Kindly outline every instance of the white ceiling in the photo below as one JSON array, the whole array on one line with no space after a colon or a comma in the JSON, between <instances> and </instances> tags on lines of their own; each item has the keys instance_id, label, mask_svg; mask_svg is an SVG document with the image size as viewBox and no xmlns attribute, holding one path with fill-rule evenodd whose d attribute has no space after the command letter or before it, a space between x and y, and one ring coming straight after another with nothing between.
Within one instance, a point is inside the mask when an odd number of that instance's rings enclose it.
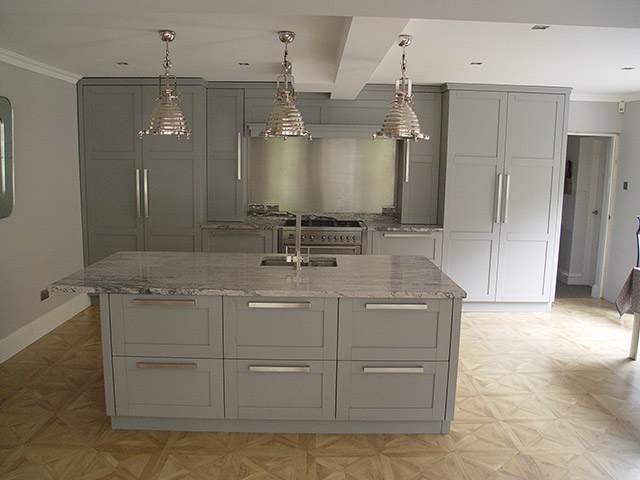
<instances>
[{"instance_id":1,"label":"white ceiling","mask_svg":"<svg viewBox=\"0 0 640 480\"><path fill-rule=\"evenodd\" d=\"M282 46L277 38L277 30L290 29L298 33L289 50L298 90L330 92L334 98L354 98L365 83L392 83L399 74L400 51L394 40L400 32L414 35L413 45L407 50L408 74L416 84L440 84L446 82L496 83L573 86L575 99L614 100L640 98L640 0L617 0L615 9L600 0L481 0L461 2L442 0L405 0L401 3L378 0L270 0L245 0L223 1L201 0L131 2L124 0L2 0L0 7L0 60L21 64L40 62L73 76L155 76L162 72L163 46L155 32L165 27L178 32L171 48L175 74L181 77L201 77L213 81L274 81L282 58ZM547 31L532 31L532 24L552 25ZM470 66L471 61L483 62L482 66ZM129 66L117 66L118 61L128 62ZM623 71L628 65L637 69Z\"/></svg>"}]
</instances>

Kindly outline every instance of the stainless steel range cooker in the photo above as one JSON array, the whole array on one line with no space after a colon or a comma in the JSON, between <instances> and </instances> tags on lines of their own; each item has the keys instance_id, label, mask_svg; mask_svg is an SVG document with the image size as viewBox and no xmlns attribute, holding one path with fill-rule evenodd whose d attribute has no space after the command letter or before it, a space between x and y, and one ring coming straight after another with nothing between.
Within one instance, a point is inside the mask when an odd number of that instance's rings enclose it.
<instances>
[{"instance_id":1,"label":"stainless steel range cooker","mask_svg":"<svg viewBox=\"0 0 640 480\"><path fill-rule=\"evenodd\" d=\"M338 220L331 217L310 215L303 216L302 223L301 246L310 249L310 254L364 254L366 246L366 228L363 222L355 220ZM287 219L279 226L278 245L278 253L285 253L285 247L295 247L295 219Z\"/></svg>"}]
</instances>

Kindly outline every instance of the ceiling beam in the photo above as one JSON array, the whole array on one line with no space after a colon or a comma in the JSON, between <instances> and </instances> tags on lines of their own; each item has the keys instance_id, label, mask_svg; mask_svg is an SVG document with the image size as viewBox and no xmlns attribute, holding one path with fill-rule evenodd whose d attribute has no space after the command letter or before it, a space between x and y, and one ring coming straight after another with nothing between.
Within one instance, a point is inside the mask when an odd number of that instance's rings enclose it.
<instances>
[{"instance_id":1,"label":"ceiling beam","mask_svg":"<svg viewBox=\"0 0 640 480\"><path fill-rule=\"evenodd\" d=\"M390 49L395 45L397 36L401 34L410 19L406 18L352 17L346 20L339 51L338 65L335 82L331 91L331 99L354 99L369 80Z\"/></svg>"}]
</instances>

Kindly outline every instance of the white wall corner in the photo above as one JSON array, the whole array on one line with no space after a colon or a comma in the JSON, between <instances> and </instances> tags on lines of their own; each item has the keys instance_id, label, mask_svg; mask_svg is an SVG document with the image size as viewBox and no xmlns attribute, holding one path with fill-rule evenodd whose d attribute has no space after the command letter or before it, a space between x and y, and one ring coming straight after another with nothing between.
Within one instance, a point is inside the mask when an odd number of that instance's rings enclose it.
<instances>
[{"instance_id":1,"label":"white wall corner","mask_svg":"<svg viewBox=\"0 0 640 480\"><path fill-rule=\"evenodd\" d=\"M44 75L74 84L83 77L72 72L66 71L55 67L32 59L1 48L0 49L0 61Z\"/></svg>"},{"instance_id":2,"label":"white wall corner","mask_svg":"<svg viewBox=\"0 0 640 480\"><path fill-rule=\"evenodd\" d=\"M8 336L0 340L0 363L5 361L54 329L81 311L90 306L90 300L88 294L81 294L34 320Z\"/></svg>"}]
</instances>

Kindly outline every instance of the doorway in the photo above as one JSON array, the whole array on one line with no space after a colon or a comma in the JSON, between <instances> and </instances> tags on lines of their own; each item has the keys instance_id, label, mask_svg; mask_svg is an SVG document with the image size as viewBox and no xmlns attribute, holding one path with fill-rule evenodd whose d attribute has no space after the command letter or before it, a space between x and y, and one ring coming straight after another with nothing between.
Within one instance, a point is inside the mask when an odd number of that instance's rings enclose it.
<instances>
[{"instance_id":1,"label":"doorway","mask_svg":"<svg viewBox=\"0 0 640 480\"><path fill-rule=\"evenodd\" d=\"M617 141L617 135L609 134L576 134L568 135L558 266L558 276L556 286L556 298L572 298L589 297L598 298L602 297L606 258L608 230L610 222L611 196Z\"/></svg>"}]
</instances>

